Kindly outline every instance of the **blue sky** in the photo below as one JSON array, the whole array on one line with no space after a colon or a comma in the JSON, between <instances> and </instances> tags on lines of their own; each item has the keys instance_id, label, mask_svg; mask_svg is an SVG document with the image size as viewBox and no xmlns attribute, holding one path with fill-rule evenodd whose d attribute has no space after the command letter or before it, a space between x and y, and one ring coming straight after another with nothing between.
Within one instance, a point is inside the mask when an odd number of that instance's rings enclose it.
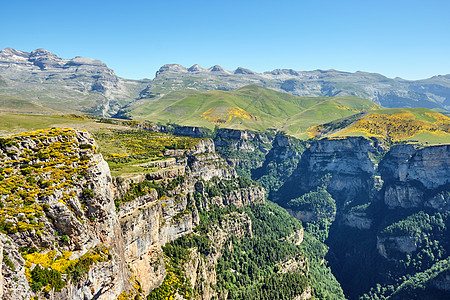
<instances>
[{"instance_id":1,"label":"blue sky","mask_svg":"<svg viewBox=\"0 0 450 300\"><path fill-rule=\"evenodd\" d=\"M334 69L353 72L357 70L380 73L389 77L401 77L407 79L418 79L450 73L450 0L409 1L397 0L358 1L342 0L252 1L217 0L111 1L96 0L84 1L2 1L0 18L0 49L11 47L28 52L38 48L44 48L64 58L79 56L90 57L102 60L120 76L127 78L152 78L161 65L168 63L178 63L189 67L196 63L206 68L218 64L230 70L240 66L260 72L280 68L291 68L297 70Z\"/></svg>"}]
</instances>

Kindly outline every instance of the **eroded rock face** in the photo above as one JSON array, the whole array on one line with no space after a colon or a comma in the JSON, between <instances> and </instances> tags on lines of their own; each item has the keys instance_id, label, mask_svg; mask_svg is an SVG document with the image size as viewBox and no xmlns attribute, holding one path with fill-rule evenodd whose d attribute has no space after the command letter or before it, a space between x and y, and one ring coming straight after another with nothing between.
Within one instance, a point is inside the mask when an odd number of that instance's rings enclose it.
<instances>
[{"instance_id":1,"label":"eroded rock face","mask_svg":"<svg viewBox=\"0 0 450 300\"><path fill-rule=\"evenodd\" d=\"M343 222L348 226L360 229L370 229L373 221L369 218L368 218L366 213L362 212L350 212L343 215Z\"/></svg>"},{"instance_id":2,"label":"eroded rock face","mask_svg":"<svg viewBox=\"0 0 450 300\"><path fill-rule=\"evenodd\" d=\"M402 182L412 181L416 181L428 189L432 189L447 184L450 180L447 175L450 167L450 145L440 145L421 148L411 145L400 145L392 147L380 168L385 177Z\"/></svg>"},{"instance_id":3,"label":"eroded rock face","mask_svg":"<svg viewBox=\"0 0 450 300\"><path fill-rule=\"evenodd\" d=\"M237 207L241 207L252 204L260 203L264 202L265 192L264 188L257 186L251 186L253 187L238 189L239 190L234 190L230 193L225 195L215 197L211 199L211 203L221 206L227 206L232 205Z\"/></svg>"},{"instance_id":4,"label":"eroded rock face","mask_svg":"<svg viewBox=\"0 0 450 300\"><path fill-rule=\"evenodd\" d=\"M312 211L297 210L287 209L290 215L303 222L307 222L316 221L318 217L316 213Z\"/></svg>"},{"instance_id":5,"label":"eroded rock face","mask_svg":"<svg viewBox=\"0 0 450 300\"><path fill-rule=\"evenodd\" d=\"M403 253L410 254L415 251L416 251L417 247L418 239L414 237L408 236L400 236L396 237L377 237L377 247L379 254L386 258L390 258L397 253Z\"/></svg>"},{"instance_id":6,"label":"eroded rock face","mask_svg":"<svg viewBox=\"0 0 450 300\"><path fill-rule=\"evenodd\" d=\"M226 179L233 178L237 176L236 171L227 164L219 155L215 153L205 154L196 156L192 156L188 158L187 165L193 177L200 178L206 181L208 181L215 177Z\"/></svg>"},{"instance_id":7,"label":"eroded rock face","mask_svg":"<svg viewBox=\"0 0 450 300\"><path fill-rule=\"evenodd\" d=\"M384 197L386 205L390 208L397 208L395 207L408 208L419 207L423 202L423 192L419 189L413 186L407 185L393 185L395 186L390 186L386 188L385 196Z\"/></svg>"},{"instance_id":8,"label":"eroded rock face","mask_svg":"<svg viewBox=\"0 0 450 300\"><path fill-rule=\"evenodd\" d=\"M209 132L203 128L199 127L189 126L181 126L179 127L175 127L174 131L174 135L179 135L193 137L206 137L206 136L211 133Z\"/></svg>"},{"instance_id":9,"label":"eroded rock face","mask_svg":"<svg viewBox=\"0 0 450 300\"><path fill-rule=\"evenodd\" d=\"M421 148L413 145L397 145L388 150L381 142L357 137L350 137L342 139L325 139L312 143L310 148L304 152L296 170L293 174L291 180L291 190L296 184L303 193L307 192L324 183L324 178L326 178L327 189L336 201L338 206L343 203L359 198L365 201L376 199L382 199L389 208L411 208L427 206L442 209L447 206L447 194L437 195L436 191L444 189L450 184L450 145L429 146Z\"/></svg>"},{"instance_id":10,"label":"eroded rock face","mask_svg":"<svg viewBox=\"0 0 450 300\"><path fill-rule=\"evenodd\" d=\"M222 155L230 166L243 169L254 169L262 166L264 156L271 150L274 136L270 134L255 132L247 130L240 130L221 128L217 132L214 142L216 151Z\"/></svg>"},{"instance_id":11,"label":"eroded rock face","mask_svg":"<svg viewBox=\"0 0 450 300\"><path fill-rule=\"evenodd\" d=\"M425 207L430 207L439 211L446 211L450 210L450 193L448 192L442 192L444 193L439 193L425 202Z\"/></svg>"},{"instance_id":12,"label":"eroded rock face","mask_svg":"<svg viewBox=\"0 0 450 300\"><path fill-rule=\"evenodd\" d=\"M166 273L165 271L159 231L163 224L162 213L162 206L158 201L158 197L155 191L150 194L129 202L126 208L120 211L119 215L124 238L126 260L136 278L141 284L145 293L147 293L152 289L161 284Z\"/></svg>"}]
</instances>

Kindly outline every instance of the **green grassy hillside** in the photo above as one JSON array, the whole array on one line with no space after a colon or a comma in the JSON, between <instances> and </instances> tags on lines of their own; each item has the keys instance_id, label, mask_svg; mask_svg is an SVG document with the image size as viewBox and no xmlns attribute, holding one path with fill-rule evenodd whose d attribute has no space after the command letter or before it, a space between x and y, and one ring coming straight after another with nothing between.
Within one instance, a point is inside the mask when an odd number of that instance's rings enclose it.
<instances>
[{"instance_id":1,"label":"green grassy hillside","mask_svg":"<svg viewBox=\"0 0 450 300\"><path fill-rule=\"evenodd\" d=\"M303 138L307 138L307 128L316 125L354 114L363 111L368 111L381 108L379 106L368 100L352 96L336 97L300 97L278 92L257 86L251 85L232 91L212 91L200 93L188 92L173 92L157 100L149 100L131 110L130 114L132 118L151 120L155 122L168 122L183 125L208 127L212 130L215 126L238 129L265 130L269 128L275 128L286 131L291 135Z\"/></svg>"},{"instance_id":2,"label":"green grassy hillside","mask_svg":"<svg viewBox=\"0 0 450 300\"><path fill-rule=\"evenodd\" d=\"M33 101L6 95L0 95L0 112L21 113L33 113L46 114L55 113L55 111L49 108L47 108L33 102ZM1 79L0 81L0 87L1 85Z\"/></svg>"}]
</instances>

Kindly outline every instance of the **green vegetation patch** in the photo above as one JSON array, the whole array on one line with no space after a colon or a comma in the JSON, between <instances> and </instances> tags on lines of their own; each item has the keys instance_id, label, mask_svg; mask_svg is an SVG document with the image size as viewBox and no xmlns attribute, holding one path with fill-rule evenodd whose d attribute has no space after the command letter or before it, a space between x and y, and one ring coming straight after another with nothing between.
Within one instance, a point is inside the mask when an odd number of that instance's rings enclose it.
<instances>
[{"instance_id":1,"label":"green vegetation patch","mask_svg":"<svg viewBox=\"0 0 450 300\"><path fill-rule=\"evenodd\" d=\"M287 205L294 210L310 211L314 213L319 217L323 217L332 218L336 212L336 202L328 192L323 188L318 188L316 191L312 191L301 196L301 197L290 200Z\"/></svg>"},{"instance_id":2,"label":"green vegetation patch","mask_svg":"<svg viewBox=\"0 0 450 300\"><path fill-rule=\"evenodd\" d=\"M434 215L430 215L423 211L417 213L407 217L406 219L402 220L390 225L380 232L380 236L403 236L420 237L428 234L432 231L439 232L443 232L446 228L445 222L447 218L447 213L443 214L437 213Z\"/></svg>"}]
</instances>

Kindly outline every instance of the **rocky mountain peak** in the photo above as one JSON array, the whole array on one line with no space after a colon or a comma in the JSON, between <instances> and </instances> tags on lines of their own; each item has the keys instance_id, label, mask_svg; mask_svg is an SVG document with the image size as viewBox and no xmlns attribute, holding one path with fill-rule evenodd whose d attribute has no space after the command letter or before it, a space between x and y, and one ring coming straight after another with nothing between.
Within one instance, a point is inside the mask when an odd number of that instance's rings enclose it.
<instances>
[{"instance_id":1,"label":"rocky mountain peak","mask_svg":"<svg viewBox=\"0 0 450 300\"><path fill-rule=\"evenodd\" d=\"M16 57L21 58L26 58L30 55L29 54L28 52L20 51L9 47L2 50L0 50L0 57L5 58L12 58Z\"/></svg>"},{"instance_id":2,"label":"rocky mountain peak","mask_svg":"<svg viewBox=\"0 0 450 300\"><path fill-rule=\"evenodd\" d=\"M201 72L207 70L201 67L197 64L195 64L189 68L188 71L191 72Z\"/></svg>"},{"instance_id":3,"label":"rocky mountain peak","mask_svg":"<svg viewBox=\"0 0 450 300\"><path fill-rule=\"evenodd\" d=\"M86 65L102 67L107 67L106 64L99 60L94 59L90 58L80 57L82 56L76 56L76 57L72 59L66 63L66 66L75 66Z\"/></svg>"},{"instance_id":4,"label":"rocky mountain peak","mask_svg":"<svg viewBox=\"0 0 450 300\"><path fill-rule=\"evenodd\" d=\"M63 59L59 57L47 50L41 48L35 50L30 53L28 60L34 64L35 65L42 69L45 69L51 67L60 67L63 65L64 61Z\"/></svg>"},{"instance_id":5,"label":"rocky mountain peak","mask_svg":"<svg viewBox=\"0 0 450 300\"><path fill-rule=\"evenodd\" d=\"M234 74L256 74L255 72L248 69L242 68L243 67L238 67L234 72Z\"/></svg>"},{"instance_id":6,"label":"rocky mountain peak","mask_svg":"<svg viewBox=\"0 0 450 300\"><path fill-rule=\"evenodd\" d=\"M292 69L275 69L275 70L267 72L265 72L265 73L273 75L285 75L298 76L300 75L299 72L296 71Z\"/></svg>"},{"instance_id":7,"label":"rocky mountain peak","mask_svg":"<svg viewBox=\"0 0 450 300\"><path fill-rule=\"evenodd\" d=\"M188 71L189 70L185 67L181 65L177 64L164 64L156 73L156 77L168 73L184 73Z\"/></svg>"},{"instance_id":8,"label":"rocky mountain peak","mask_svg":"<svg viewBox=\"0 0 450 300\"><path fill-rule=\"evenodd\" d=\"M56 55L49 51L45 49L41 48L34 50L30 53L30 56L43 56L45 55L56 56Z\"/></svg>"},{"instance_id":9,"label":"rocky mountain peak","mask_svg":"<svg viewBox=\"0 0 450 300\"><path fill-rule=\"evenodd\" d=\"M214 65L214 66L208 69L211 72L215 72L230 73L230 72L219 65Z\"/></svg>"}]
</instances>

